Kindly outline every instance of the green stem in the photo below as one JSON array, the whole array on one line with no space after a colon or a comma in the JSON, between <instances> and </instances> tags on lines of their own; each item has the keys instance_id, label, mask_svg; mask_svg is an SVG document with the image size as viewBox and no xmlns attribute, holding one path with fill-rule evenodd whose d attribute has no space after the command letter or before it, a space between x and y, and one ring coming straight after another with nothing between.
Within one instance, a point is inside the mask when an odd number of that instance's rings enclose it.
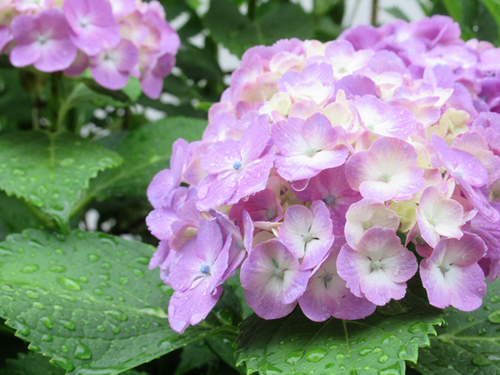
<instances>
[{"instance_id":1,"label":"green stem","mask_svg":"<svg viewBox=\"0 0 500 375\"><path fill-rule=\"evenodd\" d=\"M248 10L247 14L249 19L253 21L255 18L257 5L256 7L256 0L249 0L248 3Z\"/></svg>"},{"instance_id":2,"label":"green stem","mask_svg":"<svg viewBox=\"0 0 500 375\"><path fill-rule=\"evenodd\" d=\"M378 4L378 0L372 0L372 6L371 23L374 26L378 25L377 24Z\"/></svg>"},{"instance_id":3,"label":"green stem","mask_svg":"<svg viewBox=\"0 0 500 375\"><path fill-rule=\"evenodd\" d=\"M50 229L54 229L58 228L54 220L46 215L40 210L32 205L24 199L20 199L26 207L37 219L42 224L46 227Z\"/></svg>"},{"instance_id":4,"label":"green stem","mask_svg":"<svg viewBox=\"0 0 500 375\"><path fill-rule=\"evenodd\" d=\"M51 126L51 131L56 132L60 129L62 121L59 120L59 114L58 116L60 102L59 97L59 88L61 77L61 72L56 72L51 74L51 88L50 109L49 107L51 120L50 122Z\"/></svg>"}]
</instances>

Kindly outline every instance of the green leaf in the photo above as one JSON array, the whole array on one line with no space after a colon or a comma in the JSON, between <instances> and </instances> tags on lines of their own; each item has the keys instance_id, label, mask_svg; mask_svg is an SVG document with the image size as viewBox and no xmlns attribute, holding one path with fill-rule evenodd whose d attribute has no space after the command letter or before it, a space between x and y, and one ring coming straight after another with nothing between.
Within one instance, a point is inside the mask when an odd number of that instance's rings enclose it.
<instances>
[{"instance_id":1,"label":"green leaf","mask_svg":"<svg viewBox=\"0 0 500 375\"><path fill-rule=\"evenodd\" d=\"M285 318L267 321L253 315L242 324L238 345L240 353L239 363L246 361L248 375L258 370L262 373L307 374L352 374L405 374L405 360L417 362L418 348L429 344L428 334L435 333L433 325L441 323L441 311L429 306L427 302L408 291L406 297L398 303L404 304L410 312L396 315L383 315L377 312L364 319L355 321L331 319L321 323L312 322L298 309Z\"/></svg>"},{"instance_id":2,"label":"green leaf","mask_svg":"<svg viewBox=\"0 0 500 375\"><path fill-rule=\"evenodd\" d=\"M9 197L4 193L0 191L0 221L9 233L18 233L27 228L36 228L41 227L44 223L37 218L30 209L30 206L21 200L15 197Z\"/></svg>"},{"instance_id":3,"label":"green leaf","mask_svg":"<svg viewBox=\"0 0 500 375\"><path fill-rule=\"evenodd\" d=\"M105 198L109 197L132 196L145 197L147 188L155 174L161 170L169 167L169 163L173 142L179 138L183 138L190 142L201 139L202 134L207 124L207 120L179 117L173 117L146 125L129 134L115 150L123 156L125 161L121 167L102 173L97 179L92 182L91 187L78 207L80 208L95 197Z\"/></svg>"},{"instance_id":4,"label":"green leaf","mask_svg":"<svg viewBox=\"0 0 500 375\"><path fill-rule=\"evenodd\" d=\"M99 144L68 133L53 133L37 131L4 135L0 137L0 187L9 195L13 194L28 201L41 210L55 219L61 227L66 227L70 211L80 198L82 193L89 185L89 180L97 175L99 171L119 165L122 161L121 156Z\"/></svg>"},{"instance_id":5,"label":"green leaf","mask_svg":"<svg viewBox=\"0 0 500 375\"><path fill-rule=\"evenodd\" d=\"M66 373L60 368L49 363L49 360L41 355L32 353L28 354L22 353L18 353L18 359L7 359L5 368L0 369L0 375L63 375Z\"/></svg>"},{"instance_id":6,"label":"green leaf","mask_svg":"<svg viewBox=\"0 0 500 375\"><path fill-rule=\"evenodd\" d=\"M0 243L0 316L6 318L6 324L17 331L17 336L31 343L30 349L51 357L51 361L65 369L69 375L114 374L137 366L204 337L215 330L202 325L190 328L181 336L170 329L164 308L168 305L170 290L160 279L157 271L148 270L148 262L155 248L148 245L96 232L75 231L66 236L58 236L35 230L28 230L20 234L9 236L7 241Z\"/></svg>"},{"instance_id":7,"label":"green leaf","mask_svg":"<svg viewBox=\"0 0 500 375\"><path fill-rule=\"evenodd\" d=\"M411 21L409 17L398 7L397 6L394 6L390 7L384 8L384 11L396 18L399 19L401 19L407 22L409 22Z\"/></svg>"},{"instance_id":8,"label":"green leaf","mask_svg":"<svg viewBox=\"0 0 500 375\"><path fill-rule=\"evenodd\" d=\"M142 93L142 88L141 88L139 79L134 77L131 77L126 85L122 90L128 97L132 102L138 101L137 100Z\"/></svg>"},{"instance_id":9,"label":"green leaf","mask_svg":"<svg viewBox=\"0 0 500 375\"><path fill-rule=\"evenodd\" d=\"M181 356L181 360L176 370L174 375L181 375L195 369L199 369L205 366L212 367L217 366L218 358L202 340L185 347L182 351Z\"/></svg>"},{"instance_id":10,"label":"green leaf","mask_svg":"<svg viewBox=\"0 0 500 375\"><path fill-rule=\"evenodd\" d=\"M461 0L443 0L443 2L449 15L457 22L461 22L462 20L462 4Z\"/></svg>"},{"instance_id":11,"label":"green leaf","mask_svg":"<svg viewBox=\"0 0 500 375\"><path fill-rule=\"evenodd\" d=\"M22 353L18 353L18 359L7 359L7 363L6 367L0 370L0 375L64 375L65 371L58 367L51 364L47 358L41 355L33 353L28 354ZM144 372L138 372L134 370L131 370L121 373L123 375L149 375Z\"/></svg>"},{"instance_id":12,"label":"green leaf","mask_svg":"<svg viewBox=\"0 0 500 375\"><path fill-rule=\"evenodd\" d=\"M211 5L209 10L203 20L204 24L210 31L210 35L218 42L222 44L226 47L233 53L241 57L246 50L251 47L259 44L270 45L280 39L296 37L302 39L309 39L313 37L314 33L314 23L311 15L306 14L299 5L290 3L284 3L271 12L253 21L241 14L235 4L228 0L211 0Z\"/></svg>"},{"instance_id":13,"label":"green leaf","mask_svg":"<svg viewBox=\"0 0 500 375\"><path fill-rule=\"evenodd\" d=\"M500 279L488 285L487 295L483 298L483 305L477 310L470 312L465 312L450 308L445 309L445 324L437 330L437 337L431 337L431 347L421 350L419 363L410 365L423 374L447 375L462 374L499 374L500 368Z\"/></svg>"},{"instance_id":14,"label":"green leaf","mask_svg":"<svg viewBox=\"0 0 500 375\"><path fill-rule=\"evenodd\" d=\"M498 41L500 41L500 0L482 0L482 1L489 11L495 20L498 29L499 35L498 37Z\"/></svg>"},{"instance_id":15,"label":"green leaf","mask_svg":"<svg viewBox=\"0 0 500 375\"><path fill-rule=\"evenodd\" d=\"M99 94L91 90L88 86L83 83L79 83L74 86L70 92L66 94L64 101L62 102L57 115L57 120L60 125L71 108L94 106L95 107L103 108L109 105L116 107L121 107L129 105L123 102L118 101L108 96Z\"/></svg>"}]
</instances>

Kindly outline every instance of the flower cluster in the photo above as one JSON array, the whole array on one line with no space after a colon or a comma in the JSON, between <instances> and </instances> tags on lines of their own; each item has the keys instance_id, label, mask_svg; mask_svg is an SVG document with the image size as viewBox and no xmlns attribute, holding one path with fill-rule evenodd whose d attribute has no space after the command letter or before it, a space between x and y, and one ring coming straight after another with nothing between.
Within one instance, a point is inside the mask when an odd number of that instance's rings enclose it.
<instances>
[{"instance_id":1,"label":"flower cluster","mask_svg":"<svg viewBox=\"0 0 500 375\"><path fill-rule=\"evenodd\" d=\"M162 241L149 267L160 267L162 280L175 290L168 309L172 329L181 332L205 318L222 293L222 284L240 267L240 278L247 302L259 316L269 320L287 315L298 305L309 318L318 322L330 318L357 319L370 315L377 307L405 297L407 281L418 272L432 305L441 308L451 305L466 312L478 308L486 291L485 276L490 282L500 275L500 113L500 77L500 51L487 42L461 41L459 26L448 17L436 16L416 22L399 21L377 28L362 25L345 31L338 40L323 44L317 41L281 40L271 47L257 46L247 51L222 98L209 112L209 123L201 141L189 143L181 139L174 142L170 168L157 173L147 192L154 209L146 220L153 234Z\"/></svg>"},{"instance_id":2,"label":"flower cluster","mask_svg":"<svg viewBox=\"0 0 500 375\"><path fill-rule=\"evenodd\" d=\"M144 93L152 98L158 98L162 90L164 77L168 75L175 64L175 56L180 43L178 35L166 21L163 7L156 0L145 4L140 0L2 0L0 7L0 53L8 50L11 63L17 67L33 66L40 71L49 72L61 71L70 76L82 74L88 67L96 82L109 89L115 90L123 88L131 76L138 77Z\"/></svg>"}]
</instances>

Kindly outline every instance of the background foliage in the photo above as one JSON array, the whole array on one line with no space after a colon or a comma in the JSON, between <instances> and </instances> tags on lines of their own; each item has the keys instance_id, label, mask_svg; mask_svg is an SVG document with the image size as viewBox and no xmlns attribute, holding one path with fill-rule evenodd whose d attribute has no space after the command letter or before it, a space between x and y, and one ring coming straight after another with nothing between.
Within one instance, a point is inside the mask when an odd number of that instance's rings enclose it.
<instances>
[{"instance_id":1,"label":"background foliage","mask_svg":"<svg viewBox=\"0 0 500 375\"><path fill-rule=\"evenodd\" d=\"M471 314L448 309L443 312L428 306L422 287L414 282L404 300L393 302L363 321L351 322L332 319L322 323L312 323L298 311L281 320L265 321L252 314L244 300L237 276L228 282L223 297L207 320L179 335L170 330L165 311L171 291L147 265L157 243L143 223L150 208L144 192L155 173L168 167L172 142L181 137L191 141L201 138L210 105L219 100L231 73L219 60L223 48L240 58L246 49L257 44L269 45L282 38L333 40L346 28L345 0L312 0L313 9L306 12L298 3L282 0L212 0L208 3L196 0L160 0L166 9L168 20L174 23L182 40L174 73L165 78L162 100L154 101L142 94L137 81L132 79L123 90L115 92L101 88L88 78L71 79L57 74L43 74L30 68L14 70L4 55L0 60L0 219L0 369L0 375L114 374L121 372L128 375L185 374L345 374L494 374L500 372L500 296L500 283L491 284L483 307ZM448 14L461 24L464 39L476 38L500 44L500 0L418 0L426 15ZM403 6L378 10L408 21L408 17Z\"/></svg>"}]
</instances>

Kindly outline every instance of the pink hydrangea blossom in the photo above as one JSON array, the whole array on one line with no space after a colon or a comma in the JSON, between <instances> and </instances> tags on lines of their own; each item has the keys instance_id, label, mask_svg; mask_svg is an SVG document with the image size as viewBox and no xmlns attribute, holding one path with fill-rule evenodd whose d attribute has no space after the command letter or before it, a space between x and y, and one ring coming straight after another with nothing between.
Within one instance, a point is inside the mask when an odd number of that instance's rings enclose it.
<instances>
[{"instance_id":1,"label":"pink hydrangea blossom","mask_svg":"<svg viewBox=\"0 0 500 375\"><path fill-rule=\"evenodd\" d=\"M250 253L241 268L241 282L245 292L245 296L249 306L253 308L256 314L266 319L275 319L289 314L297 304L297 299L304 293L310 275L310 271L301 270L299 262L295 256L278 240L270 240L270 241L257 245Z\"/></svg>"},{"instance_id":2,"label":"pink hydrangea blossom","mask_svg":"<svg viewBox=\"0 0 500 375\"><path fill-rule=\"evenodd\" d=\"M342 247L337 262L337 269L341 277L346 281L346 285L355 296L366 299L377 305L384 305L392 299L402 299L406 292L406 283L416 272L418 268L417 260L414 254L402 246L400 241L393 230L379 227L374 227L367 231L358 245L357 251L353 249L347 244Z\"/></svg>"},{"instance_id":3,"label":"pink hydrangea blossom","mask_svg":"<svg viewBox=\"0 0 500 375\"><path fill-rule=\"evenodd\" d=\"M486 285L484 281L484 274L477 262L486 254L486 247L484 243L477 235L465 233L460 240L443 238L436 246L431 256L422 261L420 271L423 284L427 291L430 304L440 308L444 308L450 305L464 311L471 311L477 309L482 303L482 299L486 292Z\"/></svg>"},{"instance_id":4,"label":"pink hydrangea blossom","mask_svg":"<svg viewBox=\"0 0 500 375\"><path fill-rule=\"evenodd\" d=\"M284 221L278 232L278 237L297 259L301 259L301 269L308 270L314 268L323 260L330 249L334 239L332 231L332 223L328 210L322 201L314 201L311 205L310 209L301 205L295 205L287 209L285 214Z\"/></svg>"},{"instance_id":5,"label":"pink hydrangea blossom","mask_svg":"<svg viewBox=\"0 0 500 375\"><path fill-rule=\"evenodd\" d=\"M10 60L13 65L17 67L23 67L33 64L38 70L46 72L52 72L65 69L70 66L76 56L77 49L70 40L69 33L69 27L63 13L57 9L46 9L34 16L26 15L21 15L17 17L12 21L11 28L12 34L14 39L17 43L10 53Z\"/></svg>"},{"instance_id":6,"label":"pink hydrangea blossom","mask_svg":"<svg viewBox=\"0 0 500 375\"><path fill-rule=\"evenodd\" d=\"M425 180L422 178L424 171L417 166L417 154L414 148L406 142L396 138L389 138L385 137L375 140L368 150L357 153L350 157L346 164L346 177L348 182L352 189L359 191L364 198L386 201L391 199L398 200L410 199L415 193L422 190L425 185Z\"/></svg>"}]
</instances>

